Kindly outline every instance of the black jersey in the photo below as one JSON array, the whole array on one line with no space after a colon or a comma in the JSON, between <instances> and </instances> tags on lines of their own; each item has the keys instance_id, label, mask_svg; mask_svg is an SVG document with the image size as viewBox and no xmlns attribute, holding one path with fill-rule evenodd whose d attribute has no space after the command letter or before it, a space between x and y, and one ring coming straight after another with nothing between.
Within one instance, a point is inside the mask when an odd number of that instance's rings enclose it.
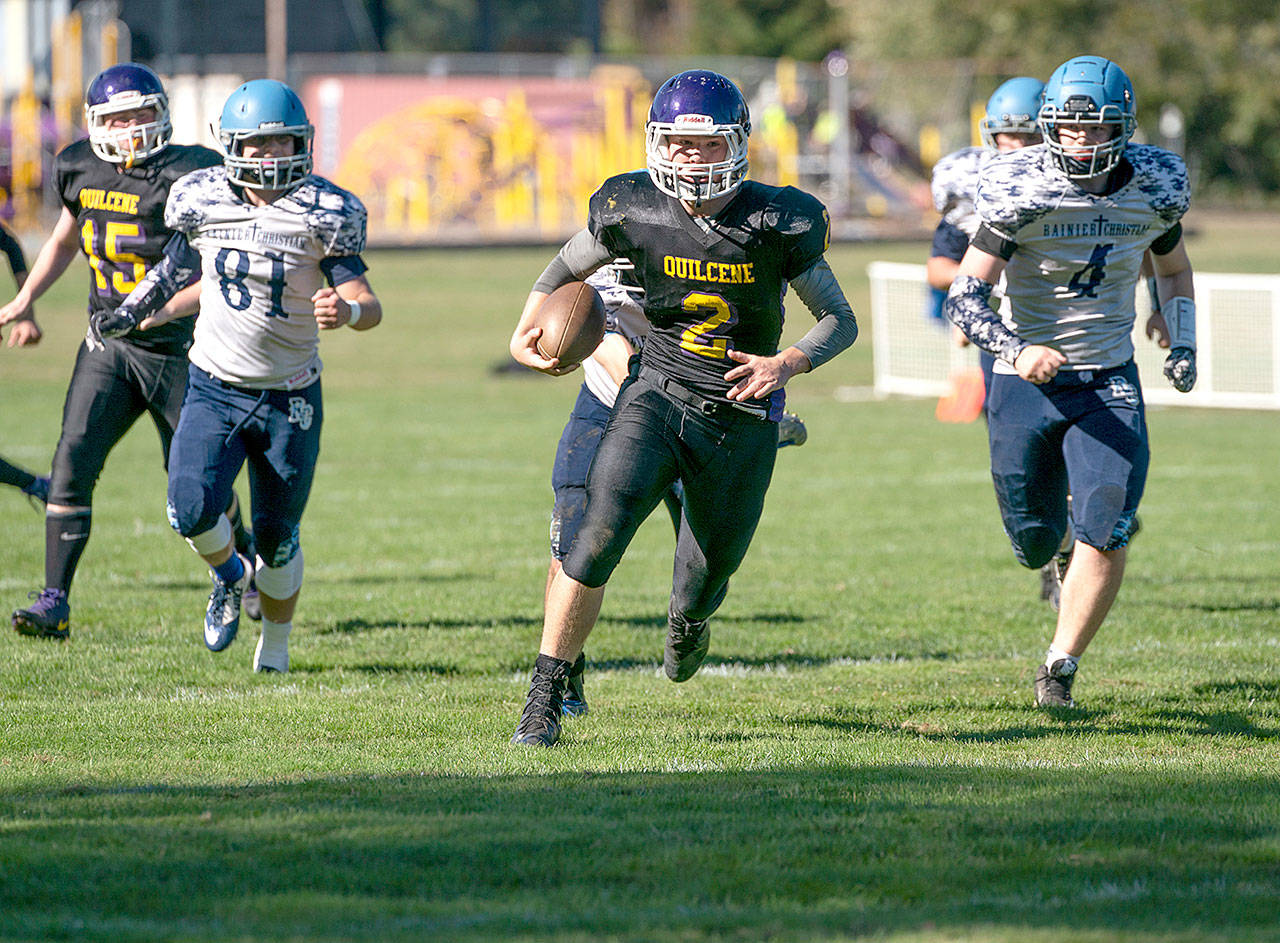
<instances>
[{"instance_id":1,"label":"black jersey","mask_svg":"<svg viewBox=\"0 0 1280 943\"><path fill-rule=\"evenodd\" d=\"M723 375L738 364L727 356L730 349L767 357L776 353L783 326L783 297L787 282L803 273L822 258L828 245L829 221L821 202L794 187L779 188L747 180L733 199L703 229L676 200L656 189L645 170L609 178L591 198L588 228L614 255L629 259L644 290L644 309L652 328L643 346L642 361L705 395L722 398L732 385Z\"/></svg>"},{"instance_id":2,"label":"black jersey","mask_svg":"<svg viewBox=\"0 0 1280 943\"><path fill-rule=\"evenodd\" d=\"M129 169L99 159L84 139L62 150L56 159L56 185L63 204L76 218L79 243L90 263L88 311L114 310L163 254L163 248L173 233L164 225L164 211L170 186L180 177L196 169L221 164L223 157L213 150L197 145L170 145L145 162ZM123 339L142 348L175 354L185 352L191 343L194 317L186 317L147 331L131 331Z\"/></svg>"}]
</instances>

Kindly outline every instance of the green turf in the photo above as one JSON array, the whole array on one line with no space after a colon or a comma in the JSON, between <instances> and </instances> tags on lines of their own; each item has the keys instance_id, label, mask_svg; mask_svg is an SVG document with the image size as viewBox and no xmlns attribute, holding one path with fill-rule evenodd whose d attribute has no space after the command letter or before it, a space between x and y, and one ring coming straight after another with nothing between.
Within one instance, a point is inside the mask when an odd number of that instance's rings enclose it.
<instances>
[{"instance_id":1,"label":"green turf","mask_svg":"<svg viewBox=\"0 0 1280 943\"><path fill-rule=\"evenodd\" d=\"M793 386L792 404L809 422L809 444L782 452L759 534L715 624L707 667L682 687L665 681L660 664L672 539L665 519L647 523L616 574L588 649L589 717L571 720L556 751L510 748L539 632L552 453L577 382L495 372L526 291L551 250L371 253L371 277L388 310L381 329L325 336L326 429L321 464L303 528L307 573L287 677L251 675L252 631L216 657L200 643L206 571L166 524L156 435L142 422L113 453L96 493L94 531L73 596L73 638L67 645L0 635L0 939L147 940L543 940L1280 941L1280 682L1277 677L1280 445L1274 413L1151 409L1154 461L1121 600L1083 663L1076 693L1086 708L1070 720L1031 709L1030 676L1053 628L1034 574L1016 566L997 522L981 425L939 425L927 401L836 402L833 389L871 383L870 341ZM83 273L77 267L39 308L47 340L35 351L0 350L1 455L36 467L49 462L74 346L83 328ZM14 491L0 493L0 603L11 609L41 582L41 520ZM1193 230L1191 254L1203 270L1267 270L1280 238L1233 247L1228 223ZM867 260L920 260L925 246L834 247L832 264L865 316ZM808 315L793 307L787 337L799 336Z\"/></svg>"}]
</instances>

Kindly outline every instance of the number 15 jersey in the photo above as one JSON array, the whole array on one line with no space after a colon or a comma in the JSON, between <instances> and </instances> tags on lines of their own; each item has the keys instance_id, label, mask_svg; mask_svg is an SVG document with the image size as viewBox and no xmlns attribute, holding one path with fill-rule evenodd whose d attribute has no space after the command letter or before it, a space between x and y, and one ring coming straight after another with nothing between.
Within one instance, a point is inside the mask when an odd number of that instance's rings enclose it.
<instances>
[{"instance_id":1,"label":"number 15 jersey","mask_svg":"<svg viewBox=\"0 0 1280 943\"><path fill-rule=\"evenodd\" d=\"M56 185L62 203L76 219L78 241L89 262L89 314L114 310L163 255L164 247L173 234L164 222L164 209L172 183L197 169L222 164L221 154L202 146L171 144L144 162L128 169L96 157L86 139L71 144L58 154L55 165ZM147 331L132 331L122 339L140 348L177 356L184 354L192 341L192 318L181 318Z\"/></svg>"},{"instance_id":2,"label":"number 15 jersey","mask_svg":"<svg viewBox=\"0 0 1280 943\"><path fill-rule=\"evenodd\" d=\"M200 307L190 357L193 364L228 383L259 389L296 389L312 383L320 374L318 330L311 297L328 279L336 285L367 270L358 257L366 241L366 210L357 197L321 177L308 175L299 186L265 207L251 204L229 183L223 166L190 173L172 186L165 214L166 225L183 234L201 257L202 274Z\"/></svg>"}]
</instances>

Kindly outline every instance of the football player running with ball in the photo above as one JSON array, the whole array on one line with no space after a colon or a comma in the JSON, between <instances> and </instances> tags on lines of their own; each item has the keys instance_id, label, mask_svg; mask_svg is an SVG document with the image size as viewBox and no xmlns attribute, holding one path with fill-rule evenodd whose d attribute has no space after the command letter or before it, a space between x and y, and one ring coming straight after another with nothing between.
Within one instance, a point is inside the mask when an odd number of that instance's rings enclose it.
<instances>
[{"instance_id":1,"label":"football player running with ball","mask_svg":"<svg viewBox=\"0 0 1280 943\"><path fill-rule=\"evenodd\" d=\"M100 328L104 336L130 330L133 324L163 322L152 314L202 265L200 308L190 355L188 392L172 447L168 494L169 522L211 567L215 578L204 622L204 642L213 652L225 649L236 637L248 571L236 553L226 519L217 513L247 460L258 557L257 582L261 597L262 631L253 659L253 670L285 672L289 665L288 638L304 574L298 527L312 486L323 416L317 332L348 326L364 332L381 322L381 307L365 277L366 210L355 196L311 172L313 130L300 99L287 85L271 80L255 80L238 87L228 99L221 114L219 137L226 152L224 165L191 173L174 184L165 211L165 223L177 232L162 261Z\"/></svg>"},{"instance_id":2,"label":"football player running with ball","mask_svg":"<svg viewBox=\"0 0 1280 943\"><path fill-rule=\"evenodd\" d=\"M627 376L630 358L641 348L650 326L643 309L643 291L634 280L634 267L625 260L618 260L594 272L586 281L599 292L606 309L606 334L596 350L582 362L584 380L558 443L552 475L554 498L550 530L550 560L544 594L548 592L578 531L587 504L586 489L588 472L621 386ZM588 712L584 689L585 655L580 652L569 674L561 713L577 717ZM796 414L784 411L778 423L778 448L802 445L807 441L807 427ZM677 480L662 496L678 538L682 513L683 487Z\"/></svg>"},{"instance_id":3,"label":"football player running with ball","mask_svg":"<svg viewBox=\"0 0 1280 943\"><path fill-rule=\"evenodd\" d=\"M69 145L55 158L56 189L64 205L59 218L15 298L0 310L0 325L11 324L10 346L36 344L41 337L32 306L62 274L81 250L89 260L89 332L77 355L64 404L61 435L55 452L47 494L45 586L31 606L13 612L13 627L22 635L66 639L70 631L69 592L90 533L92 495L109 453L142 414L150 414L159 435L166 466L186 387L186 366L199 290L195 285L176 292L164 311L165 327L149 332L127 329L104 341L93 327L98 319L111 316L123 299L159 260L172 233L164 218L165 200L174 181L195 169L220 164L220 156L209 148L172 144L168 98L158 77L147 67L127 62L102 70L87 87L84 107L90 138ZM233 494L227 493L221 506L234 520L228 523L242 552L253 552Z\"/></svg>"},{"instance_id":4,"label":"football player running with ball","mask_svg":"<svg viewBox=\"0 0 1280 943\"><path fill-rule=\"evenodd\" d=\"M562 372L558 362L542 357L535 347L541 330L533 324L539 303L554 289L621 257L633 264L650 330L620 392L589 472L586 511L579 532L546 594L544 629L526 704L512 742L547 747L557 743L567 677L597 619L606 583L638 527L678 479L684 487L684 511L676 548L663 667L671 681L684 682L694 675L709 649L709 618L719 606L758 524L777 451L784 386L791 377L819 366L854 342L858 328L851 309L824 258L830 227L823 205L804 192L746 181L749 113L738 87L718 73L693 69L670 78L656 93L646 126L647 169L607 179L591 199L587 227L570 240L535 283L513 337L510 351L518 362L549 374ZM789 283L819 322L797 344L778 352L785 290Z\"/></svg>"},{"instance_id":5,"label":"football player running with ball","mask_svg":"<svg viewBox=\"0 0 1280 943\"><path fill-rule=\"evenodd\" d=\"M981 222L947 297L946 314L975 344L997 357L988 406L992 474L1003 523L1020 563L1038 569L1053 557L1069 525L1075 537L1072 561L1063 582L1056 632L1034 679L1035 701L1043 707L1070 707L1078 661L1103 622L1118 593L1148 468L1149 450L1142 394L1132 348L1135 291L1144 253L1150 250L1172 347L1163 372L1177 390L1189 393L1196 380L1193 278L1179 223L1190 202L1184 161L1163 149L1129 143L1137 124L1132 83L1115 62L1084 55L1065 62L1051 75L1038 117L1045 144L1000 156L983 168L976 205ZM991 310L990 293L1003 272L1008 282L1004 318Z\"/></svg>"}]
</instances>

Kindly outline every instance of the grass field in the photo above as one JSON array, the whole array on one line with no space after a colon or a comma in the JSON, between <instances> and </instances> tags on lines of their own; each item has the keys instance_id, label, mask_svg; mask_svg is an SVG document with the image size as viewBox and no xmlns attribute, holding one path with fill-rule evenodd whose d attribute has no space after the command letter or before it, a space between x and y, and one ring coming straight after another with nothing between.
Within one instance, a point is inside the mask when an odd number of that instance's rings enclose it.
<instances>
[{"instance_id":1,"label":"grass field","mask_svg":"<svg viewBox=\"0 0 1280 943\"><path fill-rule=\"evenodd\" d=\"M1153 465L1126 584L1111 617L1083 662L1076 693L1085 708L1068 720L1032 709L1030 677L1052 631L1052 613L1037 599L1038 575L1017 567L998 524L981 426L939 425L930 401L836 402L834 388L871 384L870 339L792 387L791 405L809 422L809 444L781 453L761 528L714 626L710 660L695 680L675 687L660 672L672 539L665 520L648 521L615 576L587 651L590 716L572 721L555 751L510 748L538 641L553 449L577 381L495 372L526 291L552 250L371 253L372 277L388 313L378 331L325 336L326 429L322 460L303 530L308 568L287 677L252 675L252 626L221 656L205 651L199 630L208 583L203 565L167 527L157 436L141 422L112 455L95 496L94 530L72 598L72 641L61 645L0 634L0 939L151 940L539 940L1280 941L1280 438L1274 413L1151 409ZM1 454L33 467L48 467L75 345L83 332L84 273L78 265L39 308L47 340L32 351L0 350ZM1191 257L1203 271L1274 271L1280 228L1272 219L1192 219ZM12 610L42 581L43 525L21 496L0 492L0 605ZM866 262L923 259L923 244L833 247L831 260L861 315L867 313ZM798 337L808 316L793 308L788 338Z\"/></svg>"}]
</instances>

